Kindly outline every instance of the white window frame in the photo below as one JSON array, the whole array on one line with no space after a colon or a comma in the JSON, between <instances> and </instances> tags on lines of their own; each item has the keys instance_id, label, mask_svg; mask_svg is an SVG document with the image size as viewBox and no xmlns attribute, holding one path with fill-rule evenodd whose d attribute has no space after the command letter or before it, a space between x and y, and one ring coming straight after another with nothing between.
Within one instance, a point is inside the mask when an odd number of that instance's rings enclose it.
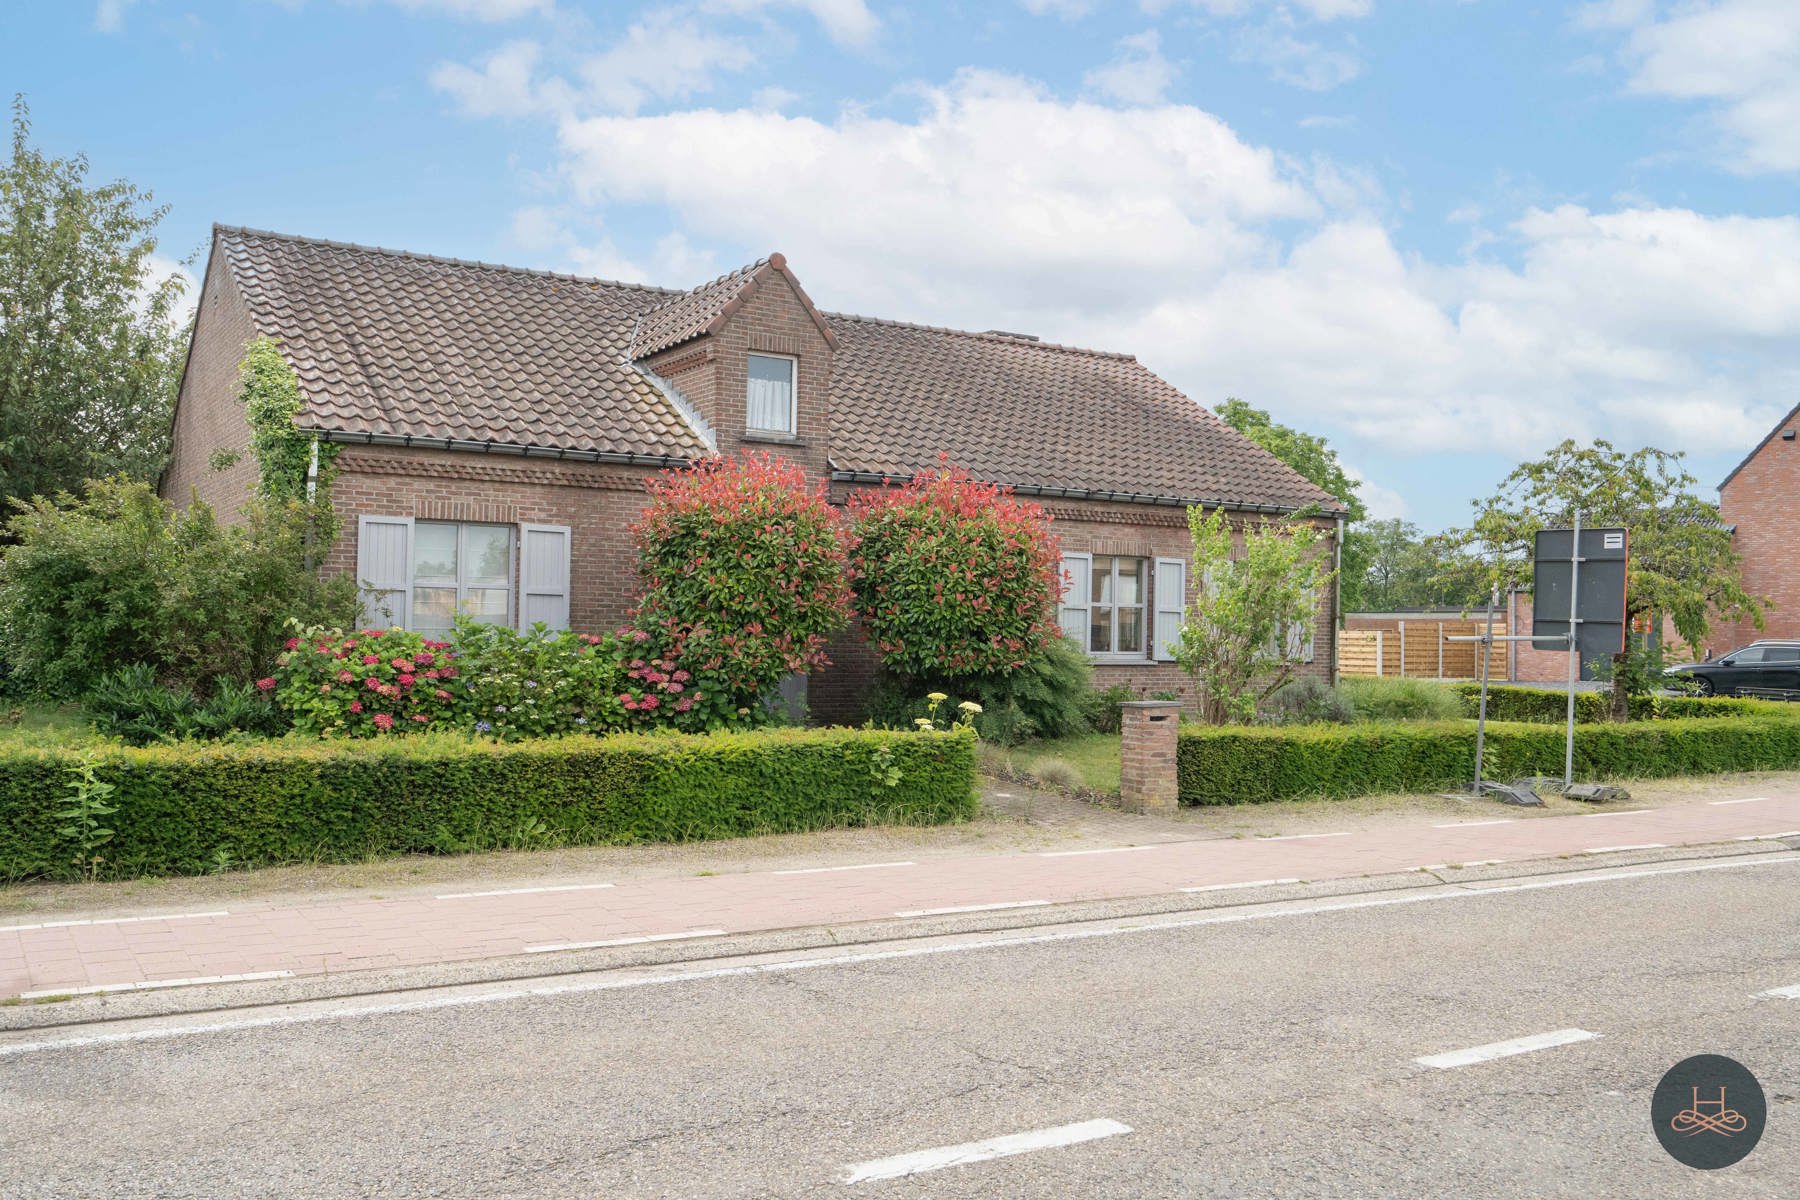
<instances>
[{"instance_id":1,"label":"white window frame","mask_svg":"<svg viewBox=\"0 0 1800 1200\"><path fill-rule=\"evenodd\" d=\"M797 427L799 361L797 356L759 351L749 351L746 356L746 379L745 408L747 432L785 436L796 436ZM751 382L748 361L755 358L783 361L789 363L790 383L787 423L783 429L755 425L750 422L750 400L749 391Z\"/></svg>"},{"instance_id":2,"label":"white window frame","mask_svg":"<svg viewBox=\"0 0 1800 1200\"><path fill-rule=\"evenodd\" d=\"M1155 559L1129 554L1104 554L1081 552L1063 554L1062 561L1064 596L1058 607L1059 623L1087 657L1096 663L1137 664L1164 660L1153 656L1144 643L1154 639L1155 608L1153 571ZM1096 601L1091 593L1093 564L1096 559L1111 559L1113 579L1117 579L1118 563L1122 560L1137 561L1142 569L1142 599L1138 605L1122 606L1115 604L1101 606L1112 610L1111 629L1115 644L1118 628L1117 612L1120 607L1137 608L1141 614L1139 626L1142 640L1136 649L1124 651L1114 649L1103 652L1092 651L1090 640L1090 615Z\"/></svg>"},{"instance_id":3,"label":"white window frame","mask_svg":"<svg viewBox=\"0 0 1800 1200\"><path fill-rule=\"evenodd\" d=\"M409 564L408 597L412 602L421 586L434 589L452 586L444 583L420 583L417 575L416 552L418 526L453 526L457 532L457 573L454 585L456 591L455 610L462 613L468 592L504 590L506 598L505 618L491 623L512 626L516 623L518 607L518 559L521 539L520 528L516 523L415 519L413 523L413 561ZM507 565L504 589L489 584L471 585L466 582L466 534L469 527L505 529L507 536ZM414 604L409 603L406 628L416 630ZM433 633L445 633L449 630L433 629Z\"/></svg>"}]
</instances>

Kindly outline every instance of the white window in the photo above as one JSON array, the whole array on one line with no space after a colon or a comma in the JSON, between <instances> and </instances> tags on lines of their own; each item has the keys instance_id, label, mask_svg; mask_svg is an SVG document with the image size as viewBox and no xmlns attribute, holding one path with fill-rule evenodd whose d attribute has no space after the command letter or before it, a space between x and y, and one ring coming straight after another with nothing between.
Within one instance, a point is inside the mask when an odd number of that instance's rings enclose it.
<instances>
[{"instance_id":1,"label":"white window","mask_svg":"<svg viewBox=\"0 0 1800 1200\"><path fill-rule=\"evenodd\" d=\"M1111 659L1145 657L1149 616L1150 560L1133 557L1079 554L1063 555L1064 596L1058 613L1065 633L1092 656Z\"/></svg>"},{"instance_id":2,"label":"white window","mask_svg":"<svg viewBox=\"0 0 1800 1200\"><path fill-rule=\"evenodd\" d=\"M359 521L358 580L364 590L364 621L373 626L399 626L432 634L449 631L458 612L482 622L527 626L540 621L554 628L568 628L570 531L566 526L489 524L417 520L407 517L363 516Z\"/></svg>"},{"instance_id":3,"label":"white window","mask_svg":"<svg viewBox=\"0 0 1800 1200\"><path fill-rule=\"evenodd\" d=\"M747 429L757 432L791 434L795 433L794 404L796 360L788 357L752 353L748 355L747 378Z\"/></svg>"},{"instance_id":4,"label":"white window","mask_svg":"<svg viewBox=\"0 0 1800 1200\"><path fill-rule=\"evenodd\" d=\"M1314 662L1318 600L1315 593L1309 591L1307 595L1311 615L1303 621L1283 625L1278 629L1279 649L1288 661L1304 663Z\"/></svg>"}]
</instances>

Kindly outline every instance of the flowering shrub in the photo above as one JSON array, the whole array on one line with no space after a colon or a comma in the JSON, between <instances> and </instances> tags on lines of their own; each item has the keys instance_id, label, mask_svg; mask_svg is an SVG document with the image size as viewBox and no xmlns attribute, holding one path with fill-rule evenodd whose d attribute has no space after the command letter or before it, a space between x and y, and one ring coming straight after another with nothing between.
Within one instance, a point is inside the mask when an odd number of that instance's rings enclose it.
<instances>
[{"instance_id":1,"label":"flowering shrub","mask_svg":"<svg viewBox=\"0 0 1800 1200\"><path fill-rule=\"evenodd\" d=\"M454 634L454 647L461 673L461 688L453 690L464 707L461 724L478 734L504 740L582 732L605 732L625 727L627 717L621 693L624 676L619 646L612 637L550 630L540 624L522 633L508 627L480 623L459 617Z\"/></svg>"},{"instance_id":2,"label":"flowering shrub","mask_svg":"<svg viewBox=\"0 0 1800 1200\"><path fill-rule=\"evenodd\" d=\"M764 453L701 462L688 469L666 472L649 487L651 502L633 529L644 592L634 615L646 655L633 661L635 713L661 711L666 704L697 721L754 716L762 696L788 674L824 666L827 637L849 623L851 596L842 528L819 489L809 487L802 469ZM689 680L675 680L677 670L705 678L690 696Z\"/></svg>"},{"instance_id":3,"label":"flowering shrub","mask_svg":"<svg viewBox=\"0 0 1800 1200\"><path fill-rule=\"evenodd\" d=\"M853 556L854 583L865 629L887 670L903 676L939 678L1006 673L1016 670L1060 632L1054 614L1059 591L1056 542L1041 505L1020 500L1008 489L974 482L964 471L946 466L922 473L906 485L857 492L849 501L858 543Z\"/></svg>"},{"instance_id":4,"label":"flowering shrub","mask_svg":"<svg viewBox=\"0 0 1800 1200\"><path fill-rule=\"evenodd\" d=\"M456 690L461 670L448 643L400 629L365 629L353 633L310 626L288 640L274 676L257 681L257 688L273 693L299 733L320 736L367 737L454 723L459 707Z\"/></svg>"}]
</instances>

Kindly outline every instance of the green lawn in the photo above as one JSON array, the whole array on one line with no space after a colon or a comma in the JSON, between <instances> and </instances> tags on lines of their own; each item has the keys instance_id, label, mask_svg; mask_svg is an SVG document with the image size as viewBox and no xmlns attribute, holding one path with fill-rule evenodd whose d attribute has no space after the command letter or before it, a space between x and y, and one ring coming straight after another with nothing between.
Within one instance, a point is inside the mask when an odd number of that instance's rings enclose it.
<instances>
[{"instance_id":1,"label":"green lawn","mask_svg":"<svg viewBox=\"0 0 1800 1200\"><path fill-rule=\"evenodd\" d=\"M92 735L87 717L80 708L35 701L9 703L0 700L0 746L62 745L82 740Z\"/></svg>"},{"instance_id":2,"label":"green lawn","mask_svg":"<svg viewBox=\"0 0 1800 1200\"><path fill-rule=\"evenodd\" d=\"M1034 741L1014 748L987 747L983 752L988 761L1031 775L1044 772L1047 782L1060 786L1077 781L1080 786L1107 793L1117 793L1120 786L1120 738L1118 734L1091 733L1055 740ZM1056 776L1072 773L1068 782Z\"/></svg>"}]
</instances>

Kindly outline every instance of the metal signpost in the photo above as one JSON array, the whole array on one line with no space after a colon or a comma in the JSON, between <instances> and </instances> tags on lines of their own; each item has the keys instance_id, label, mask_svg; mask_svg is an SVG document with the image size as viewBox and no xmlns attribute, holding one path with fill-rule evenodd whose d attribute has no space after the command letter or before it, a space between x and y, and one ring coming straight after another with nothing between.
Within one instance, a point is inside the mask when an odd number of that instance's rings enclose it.
<instances>
[{"instance_id":1,"label":"metal signpost","mask_svg":"<svg viewBox=\"0 0 1800 1200\"><path fill-rule=\"evenodd\" d=\"M1525 635L1493 635L1493 618L1499 590L1493 589L1487 611L1486 630L1482 635L1446 637L1446 641L1479 643L1482 647L1474 791L1495 790L1522 804L1536 800L1483 780L1485 729L1492 645L1497 642L1561 643L1568 653L1564 788L1572 786L1576 690L1583 658L1597 659L1623 652L1626 634L1625 601L1629 539L1624 528L1583 529L1581 512L1576 511L1573 528L1540 530L1534 541L1532 633ZM1566 610L1566 617L1544 616Z\"/></svg>"}]
</instances>

